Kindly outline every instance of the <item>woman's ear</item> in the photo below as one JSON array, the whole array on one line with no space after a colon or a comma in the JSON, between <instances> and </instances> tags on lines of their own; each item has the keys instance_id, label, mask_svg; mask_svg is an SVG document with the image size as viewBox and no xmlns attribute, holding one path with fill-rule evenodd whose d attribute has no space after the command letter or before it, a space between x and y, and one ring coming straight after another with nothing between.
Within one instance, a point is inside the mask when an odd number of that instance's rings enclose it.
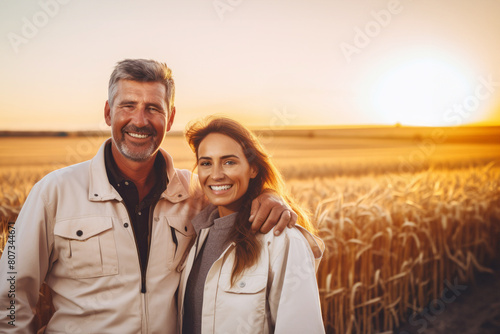
<instances>
[{"instance_id":1,"label":"woman's ear","mask_svg":"<svg viewBox=\"0 0 500 334\"><path fill-rule=\"evenodd\" d=\"M258 174L258 167L256 165L252 164L251 166L250 164L250 177L251 179L255 178Z\"/></svg>"}]
</instances>

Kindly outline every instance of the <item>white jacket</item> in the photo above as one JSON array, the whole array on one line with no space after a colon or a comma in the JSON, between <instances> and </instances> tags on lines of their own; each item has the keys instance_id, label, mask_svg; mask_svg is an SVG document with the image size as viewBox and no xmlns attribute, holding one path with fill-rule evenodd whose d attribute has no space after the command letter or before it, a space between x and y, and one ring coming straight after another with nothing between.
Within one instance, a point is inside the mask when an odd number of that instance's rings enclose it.
<instances>
[{"instance_id":1,"label":"white jacket","mask_svg":"<svg viewBox=\"0 0 500 334\"><path fill-rule=\"evenodd\" d=\"M97 154L92 160L55 171L45 177L33 187L15 224L15 264L13 270L8 269L7 256L2 256L0 263L0 333L33 333L33 313L38 297L40 284L45 281L52 290L55 312L46 329L46 333L177 333L177 308L175 296L183 263L195 237L195 232L190 221L206 204L204 197L190 196L188 192L191 176L190 171L174 169L172 159L165 151L161 151L166 161L169 183L151 215L152 223L152 236L146 278L146 293L141 293L141 273L136 245L128 213L120 196L108 181L105 166L103 144ZM8 272L15 272L15 297L8 296L10 285ZM11 310L7 310L13 299L15 307L15 328L9 325Z\"/></svg>"},{"instance_id":2,"label":"white jacket","mask_svg":"<svg viewBox=\"0 0 500 334\"><path fill-rule=\"evenodd\" d=\"M240 279L231 287L231 276L234 260L234 243L228 246L221 256L217 259L208 272L204 289L202 319L202 334L255 334L259 333L308 334L324 333L317 282L315 272L315 256L318 264L325 246L320 239L315 239L318 243L306 238L311 236L306 230L299 231L300 226L292 229L286 228L278 238L272 233L256 235L262 247L258 262L244 272ZM200 231L197 241L189 253L179 288L179 318L180 330L182 333L183 303L187 281L196 256L208 235L209 228L205 228ZM310 245L316 245L312 251Z\"/></svg>"}]
</instances>

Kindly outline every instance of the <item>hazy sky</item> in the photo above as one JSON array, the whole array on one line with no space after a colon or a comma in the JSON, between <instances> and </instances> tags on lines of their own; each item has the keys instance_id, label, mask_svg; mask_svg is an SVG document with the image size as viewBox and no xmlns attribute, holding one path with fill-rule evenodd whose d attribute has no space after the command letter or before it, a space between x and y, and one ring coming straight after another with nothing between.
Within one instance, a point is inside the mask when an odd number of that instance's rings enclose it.
<instances>
[{"instance_id":1,"label":"hazy sky","mask_svg":"<svg viewBox=\"0 0 500 334\"><path fill-rule=\"evenodd\" d=\"M109 76L116 62L125 58L149 58L166 62L172 68L176 82L176 99L177 115L173 128L181 131L190 119L214 113L223 113L251 125L278 127L285 125L355 125L360 124L455 125L479 122L500 123L500 44L497 37L500 32L500 0L428 0L351 1L343 0L163 0L123 1L89 0L0 0L0 129L99 129L103 127L103 110Z\"/></svg>"}]
</instances>

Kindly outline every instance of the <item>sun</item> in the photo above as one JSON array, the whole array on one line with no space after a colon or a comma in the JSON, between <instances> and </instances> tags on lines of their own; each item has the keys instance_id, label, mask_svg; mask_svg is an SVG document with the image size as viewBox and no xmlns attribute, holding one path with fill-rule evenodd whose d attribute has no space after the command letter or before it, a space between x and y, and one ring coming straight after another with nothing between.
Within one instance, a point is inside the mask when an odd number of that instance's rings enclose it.
<instances>
[{"instance_id":1,"label":"sun","mask_svg":"<svg viewBox=\"0 0 500 334\"><path fill-rule=\"evenodd\" d=\"M464 70L458 67L451 62L437 57L424 56L412 58L393 64L389 67L374 80L369 93L369 108L383 124L392 124L399 123L404 125L423 126L447 126L453 124L447 124L446 110L469 94L472 86Z\"/></svg>"}]
</instances>

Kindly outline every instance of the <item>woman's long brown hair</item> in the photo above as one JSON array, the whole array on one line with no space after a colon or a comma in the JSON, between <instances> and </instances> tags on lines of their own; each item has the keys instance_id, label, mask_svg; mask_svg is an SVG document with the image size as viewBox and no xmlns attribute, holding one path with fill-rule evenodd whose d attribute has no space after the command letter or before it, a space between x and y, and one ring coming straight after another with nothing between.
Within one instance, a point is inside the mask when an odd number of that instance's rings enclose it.
<instances>
[{"instance_id":1,"label":"woman's long brown hair","mask_svg":"<svg viewBox=\"0 0 500 334\"><path fill-rule=\"evenodd\" d=\"M255 235L252 231L249 219L252 201L265 190L274 192L277 196L283 198L291 208L298 216L297 223L310 231L316 231L304 209L299 207L287 192L281 174L274 165L269 156L256 137L246 127L234 120L224 117L209 117L201 121L188 125L185 136L191 148L198 159L198 148L203 139L211 133L218 133L228 136L240 144L249 164L257 167L258 172L256 177L250 180L247 192L245 193L242 206L238 212L234 226L228 238L228 242L235 242L235 261L232 272L231 283L234 284L243 271L256 263L260 252L260 245Z\"/></svg>"}]
</instances>

